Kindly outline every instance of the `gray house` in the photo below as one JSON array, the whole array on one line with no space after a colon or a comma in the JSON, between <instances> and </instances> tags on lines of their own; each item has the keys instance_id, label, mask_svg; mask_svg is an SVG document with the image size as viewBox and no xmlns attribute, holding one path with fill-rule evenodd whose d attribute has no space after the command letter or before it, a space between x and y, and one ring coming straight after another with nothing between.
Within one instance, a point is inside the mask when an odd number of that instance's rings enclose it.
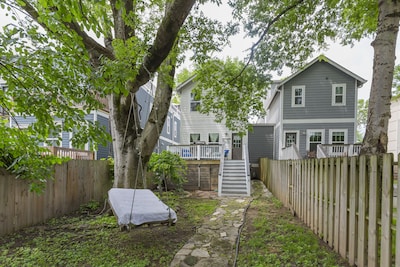
<instances>
[{"instance_id":1,"label":"gray house","mask_svg":"<svg viewBox=\"0 0 400 267\"><path fill-rule=\"evenodd\" d=\"M168 145L178 144L180 140L180 111L177 106L171 105L163 128L161 132L160 136L154 152L160 152L166 149ZM150 113L153 103L155 91L156 87L149 82L141 87L136 94L137 100L141 107L140 116L141 114L141 127L144 127ZM108 104L106 99L101 100L104 104L104 108L100 110L94 110L85 116L85 120L104 126L107 131L110 132ZM68 149L78 149L71 144L71 139L73 136L73 132L63 132L56 136L50 136L42 146L49 146ZM105 146L99 145L94 153L94 158L97 159L107 158L109 156L113 156L113 151L112 144L110 142ZM14 120L10 119L10 126L15 127L17 122L21 129L37 121L34 116L16 116ZM0 90L6 90L7 88L6 83L0 83ZM88 151L91 145L87 144L83 147L80 147L79 149ZM55 119L55 124L61 124L63 123L62 119ZM0 108L0 115L5 112Z\"/></svg>"},{"instance_id":2,"label":"gray house","mask_svg":"<svg viewBox=\"0 0 400 267\"><path fill-rule=\"evenodd\" d=\"M316 157L318 144L328 144L332 145L339 144L352 144L356 141L358 89L367 81L364 79L324 56L319 56L313 60L300 70L282 80L273 83L270 94L265 103L267 111L267 116L257 122L274 126L274 146L266 149L272 150L274 159Z\"/></svg>"}]
</instances>

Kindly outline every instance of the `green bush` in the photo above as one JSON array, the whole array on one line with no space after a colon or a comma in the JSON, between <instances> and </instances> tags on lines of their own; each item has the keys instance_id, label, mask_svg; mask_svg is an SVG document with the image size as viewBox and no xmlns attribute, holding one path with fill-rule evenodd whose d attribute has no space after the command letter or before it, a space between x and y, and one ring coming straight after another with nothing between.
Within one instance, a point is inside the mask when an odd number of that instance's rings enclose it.
<instances>
[{"instance_id":1,"label":"green bush","mask_svg":"<svg viewBox=\"0 0 400 267\"><path fill-rule=\"evenodd\" d=\"M178 155L168 151L163 151L159 154L153 153L149 161L148 166L148 170L152 172L156 183L160 188L167 185L171 183L173 185L178 189L182 189L182 185L187 182L186 175L187 169L186 162Z\"/></svg>"}]
</instances>

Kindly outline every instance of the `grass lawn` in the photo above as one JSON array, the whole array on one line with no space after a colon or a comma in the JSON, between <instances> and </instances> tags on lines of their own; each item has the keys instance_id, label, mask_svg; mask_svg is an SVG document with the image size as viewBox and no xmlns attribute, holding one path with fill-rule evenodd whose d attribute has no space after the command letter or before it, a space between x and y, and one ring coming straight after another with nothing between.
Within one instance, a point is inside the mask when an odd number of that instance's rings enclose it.
<instances>
[{"instance_id":1,"label":"grass lawn","mask_svg":"<svg viewBox=\"0 0 400 267\"><path fill-rule=\"evenodd\" d=\"M176 225L171 227L159 225L150 227L146 226L134 228L129 231L121 232L117 224L115 217L109 214L97 215L99 211L99 205L91 204L81 208L78 213L51 220L41 225L27 228L14 234L5 236L0 238L0 266L136 266L168 266L176 253L194 233L196 228L203 222L204 218L213 213L218 203L218 200L181 197L171 194L167 197L165 192L162 199L177 211L178 219Z\"/></svg>"},{"instance_id":2,"label":"grass lawn","mask_svg":"<svg viewBox=\"0 0 400 267\"><path fill-rule=\"evenodd\" d=\"M93 203L83 206L79 212L60 218L50 220L43 224L27 228L21 231L0 238L0 266L123 266L154 266L161 267L168 266L177 252L193 235L198 227L215 211L219 201L207 198L187 197L164 193L162 199L177 212L178 220L175 226L145 226L134 228L127 232L121 232L116 222L116 218L109 214L97 215L101 209L98 204ZM237 267L292 266L348 266L346 262L314 235L312 231L286 209L282 205L276 198L261 195L260 183L255 183L255 192L254 199L247 211L246 222L241 235L239 253L237 260Z\"/></svg>"},{"instance_id":3,"label":"grass lawn","mask_svg":"<svg viewBox=\"0 0 400 267\"><path fill-rule=\"evenodd\" d=\"M245 226L242 231L238 261L237 266L241 267L250 266L248 267L281 266L299 266L303 267L326 266L350 266L339 255L332 250L322 241L304 224L287 209L283 207L282 203L274 197L268 197L261 195L261 189L256 189L257 194L250 206L247 213ZM254 186L260 186L262 183L255 183Z\"/></svg>"}]
</instances>

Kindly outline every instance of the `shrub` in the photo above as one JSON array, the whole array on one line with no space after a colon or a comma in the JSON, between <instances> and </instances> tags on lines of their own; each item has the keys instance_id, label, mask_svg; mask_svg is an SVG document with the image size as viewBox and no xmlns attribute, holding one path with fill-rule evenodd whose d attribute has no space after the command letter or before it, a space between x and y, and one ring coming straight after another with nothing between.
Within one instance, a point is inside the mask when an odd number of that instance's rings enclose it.
<instances>
[{"instance_id":1,"label":"shrub","mask_svg":"<svg viewBox=\"0 0 400 267\"><path fill-rule=\"evenodd\" d=\"M165 186L171 183L179 189L182 189L182 185L186 182L186 175L187 169L186 162L178 155L168 151L163 151L159 154L153 153L149 161L148 165L148 169L153 173L155 181L158 185L160 189Z\"/></svg>"}]
</instances>

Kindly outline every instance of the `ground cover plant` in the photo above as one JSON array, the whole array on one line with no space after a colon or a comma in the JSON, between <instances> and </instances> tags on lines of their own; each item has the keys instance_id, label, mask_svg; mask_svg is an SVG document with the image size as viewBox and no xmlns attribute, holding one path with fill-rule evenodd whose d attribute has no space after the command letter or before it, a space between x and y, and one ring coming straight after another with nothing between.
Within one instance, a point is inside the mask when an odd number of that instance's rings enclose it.
<instances>
[{"instance_id":1,"label":"ground cover plant","mask_svg":"<svg viewBox=\"0 0 400 267\"><path fill-rule=\"evenodd\" d=\"M133 266L137 267L144 266L168 266L177 252L194 233L197 227L203 222L204 218L211 214L215 209L218 201L210 199L201 199L190 197L181 197L175 194L163 192L161 199L177 211L178 220L175 226L144 226L135 228L128 232L121 232L114 216L107 214L97 215L101 205L92 204L83 206L77 213L51 220L41 225L27 228L14 234L5 236L0 238L0 266Z\"/></svg>"},{"instance_id":2,"label":"ground cover plant","mask_svg":"<svg viewBox=\"0 0 400 267\"><path fill-rule=\"evenodd\" d=\"M256 195L247 212L245 225L242 232L237 266L244 267L249 266L253 267L276 266L300 266L304 267L323 266L350 266L338 254L333 251L326 245L304 224L287 209L275 197L262 195L262 190L255 188ZM253 183L253 187L260 187L262 183Z\"/></svg>"}]
</instances>

